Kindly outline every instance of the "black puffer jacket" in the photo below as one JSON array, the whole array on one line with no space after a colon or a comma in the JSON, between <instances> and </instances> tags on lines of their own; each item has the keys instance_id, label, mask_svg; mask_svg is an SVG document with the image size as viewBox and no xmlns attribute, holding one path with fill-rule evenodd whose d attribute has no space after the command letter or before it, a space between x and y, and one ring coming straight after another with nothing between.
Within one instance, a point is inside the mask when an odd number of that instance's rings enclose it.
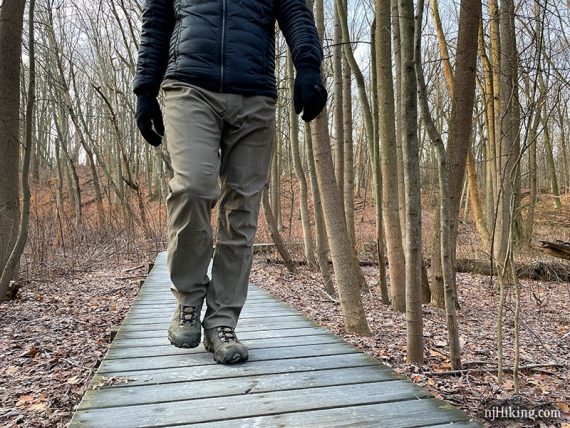
<instances>
[{"instance_id":1,"label":"black puffer jacket","mask_svg":"<svg viewBox=\"0 0 570 428\"><path fill-rule=\"evenodd\" d=\"M274 73L275 59L275 21L277 20L291 50L294 64L297 69L305 67L320 70L322 52L312 13L306 6L305 0L146 0L144 11L140 47L134 87L134 93L146 91L156 94L164 77L180 80L217 92L262 95L277 97L276 84Z\"/></svg>"}]
</instances>

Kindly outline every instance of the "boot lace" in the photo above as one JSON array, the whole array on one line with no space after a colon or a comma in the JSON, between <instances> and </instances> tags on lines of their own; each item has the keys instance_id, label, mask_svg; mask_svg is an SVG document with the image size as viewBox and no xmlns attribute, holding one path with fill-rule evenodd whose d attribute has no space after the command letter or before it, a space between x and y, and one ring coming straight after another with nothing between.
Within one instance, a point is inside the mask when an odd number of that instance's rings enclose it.
<instances>
[{"instance_id":1,"label":"boot lace","mask_svg":"<svg viewBox=\"0 0 570 428\"><path fill-rule=\"evenodd\" d=\"M191 325L198 321L200 316L201 308L200 306L188 306L180 305L180 325Z\"/></svg>"},{"instance_id":2,"label":"boot lace","mask_svg":"<svg viewBox=\"0 0 570 428\"><path fill-rule=\"evenodd\" d=\"M220 326L222 327L217 327L218 337L219 335L220 340L226 343L233 342L239 342L235 333L234 328L225 326Z\"/></svg>"}]
</instances>

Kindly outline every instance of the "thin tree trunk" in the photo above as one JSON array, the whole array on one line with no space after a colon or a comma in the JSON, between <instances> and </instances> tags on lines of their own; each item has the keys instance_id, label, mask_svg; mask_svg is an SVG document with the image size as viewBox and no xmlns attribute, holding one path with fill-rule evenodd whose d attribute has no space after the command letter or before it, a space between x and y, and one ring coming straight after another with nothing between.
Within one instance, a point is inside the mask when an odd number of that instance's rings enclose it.
<instances>
[{"instance_id":1,"label":"thin tree trunk","mask_svg":"<svg viewBox=\"0 0 570 428\"><path fill-rule=\"evenodd\" d=\"M469 196L469 200L472 206L471 212L477 231L482 242L483 248L488 249L490 246L490 237L484 213L480 203L480 201L477 184L477 179L475 165L475 161L473 156L473 152L470 147L467 154L467 181Z\"/></svg>"},{"instance_id":2,"label":"thin tree trunk","mask_svg":"<svg viewBox=\"0 0 570 428\"><path fill-rule=\"evenodd\" d=\"M417 8L417 19L415 29L415 65L418 87L419 100L424 124L435 147L438 160L438 171L440 202L439 200L440 214L439 232L441 236L441 262L445 294L445 305L451 364L453 370L459 370L461 366L461 361L459 341L459 332L456 311L456 305L453 280L454 271L453 266L451 240L450 195L448 175L448 167L444 145L440 135L435 126L429 110L426 85L421 62L421 35L424 5L424 0L419 0Z\"/></svg>"},{"instance_id":3,"label":"thin tree trunk","mask_svg":"<svg viewBox=\"0 0 570 428\"><path fill-rule=\"evenodd\" d=\"M346 224L343 206L338 204L339 198L339 192L334 174L334 168L330 144L327 107L311 122L312 147L319 190L320 191L324 222L333 265L344 323L347 332L364 335L370 335L370 330L365 315L360 292L363 276L354 249L350 244ZM321 38L324 33L324 18L322 12L322 0L317 2L317 28Z\"/></svg>"},{"instance_id":4,"label":"thin tree trunk","mask_svg":"<svg viewBox=\"0 0 570 428\"><path fill-rule=\"evenodd\" d=\"M25 6L25 0L4 0L0 8L0 73L0 213L0 271L3 270L17 239L17 227L20 216L19 200L20 132L20 72L24 10Z\"/></svg>"},{"instance_id":5,"label":"thin tree trunk","mask_svg":"<svg viewBox=\"0 0 570 428\"><path fill-rule=\"evenodd\" d=\"M305 128L305 142L307 149L307 160L312 194L315 219L316 233L316 257L323 280L324 287L328 294L333 295L337 295L332 278L328 260L328 254L329 250L322 210L321 198L313 153L312 138L310 130L310 126L306 123Z\"/></svg>"},{"instance_id":6,"label":"thin tree trunk","mask_svg":"<svg viewBox=\"0 0 570 428\"><path fill-rule=\"evenodd\" d=\"M354 205L354 158L353 154L354 148L352 136L352 101L351 72L350 67L343 56L343 77L342 81L343 85L343 117L344 159L345 165L344 169L345 179L343 184L344 188L344 203L345 215L350 242L352 247L355 248L356 243L354 219L355 212Z\"/></svg>"},{"instance_id":7,"label":"thin tree trunk","mask_svg":"<svg viewBox=\"0 0 570 428\"><path fill-rule=\"evenodd\" d=\"M402 82L401 90L402 98L402 126L406 130L402 143L402 151L404 162L404 177L406 208L406 236L405 240L406 264L406 307L407 329L407 362L422 364L424 360L423 347L423 329L421 289L422 284L421 265L422 267L421 200L418 135L417 130L417 89L414 65L414 15L413 0L399 0L398 4L401 42Z\"/></svg>"},{"instance_id":8,"label":"thin tree trunk","mask_svg":"<svg viewBox=\"0 0 570 428\"><path fill-rule=\"evenodd\" d=\"M500 128L500 165L499 186L500 186L494 247L494 255L498 265L499 274L500 298L497 320L498 376L499 383L503 383L503 318L506 295L506 286L508 282L510 253L512 250L513 208L518 155L516 151L517 135L519 128L515 107L517 92L517 84L516 80L517 70L517 59L514 20L514 5L512 0L503 0L501 7L500 33L501 41L500 72Z\"/></svg>"},{"instance_id":9,"label":"thin tree trunk","mask_svg":"<svg viewBox=\"0 0 570 428\"><path fill-rule=\"evenodd\" d=\"M371 32L371 60L372 78L373 122L374 128L373 139L373 157L375 177L378 177L375 181L374 194L376 213L376 244L377 248L379 285L382 301L382 303L386 305L390 304L387 282L386 266L385 262L386 258L384 247L385 240L384 235L383 207L382 202L383 198L382 191L382 179L380 155L380 143L378 126L379 116L378 69L378 61L377 56L376 19L374 17Z\"/></svg>"},{"instance_id":10,"label":"thin tree trunk","mask_svg":"<svg viewBox=\"0 0 570 428\"><path fill-rule=\"evenodd\" d=\"M472 211L477 230L485 248L487 248L489 241L489 234L485 223L484 216L482 211L477 188L477 177L471 145L469 145L467 150L467 183L469 194L469 200L466 199L465 206L468 207L470 200L472 207ZM433 17L436 27L440 52L444 68L444 73L449 93L453 99L455 95L455 87L456 85L454 73L451 64L446 41L438 9L438 0L431 0L432 8L431 8ZM439 240L439 232L435 231L438 236L434 239ZM477 34L481 35L480 30Z\"/></svg>"},{"instance_id":11,"label":"thin tree trunk","mask_svg":"<svg viewBox=\"0 0 570 428\"><path fill-rule=\"evenodd\" d=\"M403 137L402 112L402 68L401 45L400 22L398 4L398 0L391 0L392 16L392 33L394 52L395 76L395 86L397 89L395 93L396 133L397 168L398 178L398 190L399 212L402 238L405 242L406 232L406 204L404 180L404 164L402 152Z\"/></svg>"},{"instance_id":12,"label":"thin tree trunk","mask_svg":"<svg viewBox=\"0 0 570 428\"><path fill-rule=\"evenodd\" d=\"M35 51L34 28L34 18L35 0L30 0L29 7L29 84L27 96L25 124L25 144L21 178L22 190L22 208L17 237L9 256L1 272L0 279L0 302L5 301L8 297L10 281L14 278L19 262L27 241L28 235L30 208L30 189L29 178L31 158L34 149L33 144L34 137L33 134L33 118L35 99Z\"/></svg>"},{"instance_id":13,"label":"thin tree trunk","mask_svg":"<svg viewBox=\"0 0 570 428\"><path fill-rule=\"evenodd\" d=\"M82 223L82 205L81 188L78 174L72 159L69 153L67 148L65 140L60 133L60 139L62 143L61 148L65 156L67 168L70 178L70 192L72 196L73 200L75 215L75 225L78 226ZM56 128L58 128L57 123L56 124Z\"/></svg>"},{"instance_id":14,"label":"thin tree trunk","mask_svg":"<svg viewBox=\"0 0 570 428\"><path fill-rule=\"evenodd\" d=\"M471 144L473 109L476 84L477 39L481 17L481 0L462 0L460 9L459 30L457 49L455 84L453 95L449 142L447 150L447 158L449 163L450 205L452 261L455 266L457 234L461 192L465 176L467 157ZM455 281L455 272L453 276Z\"/></svg>"},{"instance_id":15,"label":"thin tree trunk","mask_svg":"<svg viewBox=\"0 0 570 428\"><path fill-rule=\"evenodd\" d=\"M553 196L554 202L554 206L557 210L561 210L560 193L557 175L556 170L555 159L554 161L552 142L550 136L549 125L546 119L545 121L544 128L544 138L545 150L550 180L550 185Z\"/></svg>"},{"instance_id":16,"label":"thin tree trunk","mask_svg":"<svg viewBox=\"0 0 570 428\"><path fill-rule=\"evenodd\" d=\"M504 0L501 9L500 29L501 33L500 80L500 115L502 119L500 123L500 175L499 183L500 187L496 229L495 235L494 252L495 258L500 266L505 266L510 227L512 221L510 208L514 195L517 155L515 151L516 141L519 125L516 120L514 108L517 82L515 80L517 63L516 46L514 36L514 6L511 0Z\"/></svg>"},{"instance_id":17,"label":"thin tree trunk","mask_svg":"<svg viewBox=\"0 0 570 428\"><path fill-rule=\"evenodd\" d=\"M560 103L557 108L558 114L558 119L560 130L560 139L562 151L563 159L563 165L565 173L566 178L565 189L565 193L570 193L570 165L568 151L568 144L566 138L566 134L565 125L566 121Z\"/></svg>"},{"instance_id":18,"label":"thin tree trunk","mask_svg":"<svg viewBox=\"0 0 570 428\"><path fill-rule=\"evenodd\" d=\"M281 185L280 180L281 170L280 166L281 156L281 142L280 133L276 131L275 140L275 146L273 158L271 165L270 193L271 205L273 208L275 215L276 226L278 231L282 231L282 221L281 198ZM280 129L281 125L279 122L276 129ZM280 121L280 115L278 115L278 121Z\"/></svg>"},{"instance_id":19,"label":"thin tree trunk","mask_svg":"<svg viewBox=\"0 0 570 428\"><path fill-rule=\"evenodd\" d=\"M493 100L494 106L493 110L494 114L494 130L495 134L494 165L495 187L493 192L496 198L492 219L496 216L495 212L499 210L498 201L501 184L501 161L502 157L501 144L501 98L500 94L501 80L501 49L500 18L498 4L498 0L488 0L488 6L490 37L490 46L492 74L492 78ZM496 228L496 223L492 225Z\"/></svg>"},{"instance_id":20,"label":"thin tree trunk","mask_svg":"<svg viewBox=\"0 0 570 428\"><path fill-rule=\"evenodd\" d=\"M488 232L493 226L494 221L495 191L497 187L496 168L496 157L497 135L495 126L494 78L492 65L487 55L484 37L483 21L481 19L478 36L478 50L481 60L483 68L483 80L482 89L485 108L485 122L487 126L486 160L485 165L486 171L485 178L486 198L487 228Z\"/></svg>"},{"instance_id":21,"label":"thin tree trunk","mask_svg":"<svg viewBox=\"0 0 570 428\"><path fill-rule=\"evenodd\" d=\"M391 30L390 26L391 16L390 0L376 0L376 20L377 30L376 52L378 79L379 135L382 154L381 158L383 193L382 199L388 258L392 301L392 308L403 313L406 307L405 294L405 264L399 213L397 143L395 123L394 86L392 70Z\"/></svg>"},{"instance_id":22,"label":"thin tree trunk","mask_svg":"<svg viewBox=\"0 0 570 428\"><path fill-rule=\"evenodd\" d=\"M269 186L267 182L263 191L262 198L264 211L267 224L273 241L288 271L295 274L295 268L294 263L277 227L276 220L273 214L269 198Z\"/></svg>"},{"instance_id":23,"label":"thin tree trunk","mask_svg":"<svg viewBox=\"0 0 570 428\"><path fill-rule=\"evenodd\" d=\"M326 229L341 306L344 318L344 326L348 332L369 336L370 332L363 308L360 291L362 274L354 250L350 245L342 206L338 205L338 190L336 182L328 132L327 114L326 107L321 114L311 124L313 147L317 176L322 202L324 222Z\"/></svg>"},{"instance_id":24,"label":"thin tree trunk","mask_svg":"<svg viewBox=\"0 0 570 428\"><path fill-rule=\"evenodd\" d=\"M342 51L342 44L343 38L339 15L335 7L334 18L334 38L333 61L334 100L333 115L334 119L334 136L335 174L342 202L344 206L344 185L345 179L344 170L345 166L344 157L344 134L343 99L342 62L343 58Z\"/></svg>"},{"instance_id":25,"label":"thin tree trunk","mask_svg":"<svg viewBox=\"0 0 570 428\"><path fill-rule=\"evenodd\" d=\"M309 214L307 181L303 170L302 161L300 156L299 143L299 128L298 117L295 111L292 102L289 108L290 128L290 136L294 170L300 189L300 210L303 234L305 257L309 266L313 268L317 266L315 256ZM290 94L293 94L294 86L294 71L290 53L288 55L288 76Z\"/></svg>"},{"instance_id":26,"label":"thin tree trunk","mask_svg":"<svg viewBox=\"0 0 570 428\"><path fill-rule=\"evenodd\" d=\"M534 216L537 199L537 149L538 127L539 127L542 115L542 107L543 103L539 102L531 128L528 135L529 167L529 200L527 212L525 231L525 242L528 246L531 244L534 231Z\"/></svg>"}]
</instances>

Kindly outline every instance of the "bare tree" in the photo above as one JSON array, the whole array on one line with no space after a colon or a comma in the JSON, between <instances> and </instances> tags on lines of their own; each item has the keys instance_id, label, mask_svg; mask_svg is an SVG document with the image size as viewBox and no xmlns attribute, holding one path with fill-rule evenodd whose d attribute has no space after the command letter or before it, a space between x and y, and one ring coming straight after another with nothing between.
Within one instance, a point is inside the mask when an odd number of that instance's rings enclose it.
<instances>
[{"instance_id":1,"label":"bare tree","mask_svg":"<svg viewBox=\"0 0 570 428\"><path fill-rule=\"evenodd\" d=\"M392 303L392 308L403 313L406 307L405 298L405 263L399 213L397 144L395 122L394 85L392 72L391 27L391 9L389 0L376 0L376 7L376 47L378 94L379 117L378 122L381 150L383 197L383 210L386 236Z\"/></svg>"},{"instance_id":2,"label":"bare tree","mask_svg":"<svg viewBox=\"0 0 570 428\"><path fill-rule=\"evenodd\" d=\"M401 90L402 104L402 128L406 130L402 138L402 151L404 163L404 177L406 208L405 239L406 271L406 305L407 327L407 361L411 363L423 363L424 358L423 347L423 320L421 290L422 281L421 212L419 158L419 152L417 126L417 89L414 65L414 9L413 0L399 0L398 5L399 18L402 72Z\"/></svg>"},{"instance_id":3,"label":"bare tree","mask_svg":"<svg viewBox=\"0 0 570 428\"><path fill-rule=\"evenodd\" d=\"M17 274L16 269L27 241L30 211L30 196L29 173L34 141L32 133L34 120L35 88L35 51L34 28L34 18L35 0L30 0L29 7L29 50L28 54L29 58L29 73L25 122L25 141L21 180L22 184L22 208L18 226L17 238L6 262L2 267L0 278L0 303L8 298L10 280Z\"/></svg>"},{"instance_id":4,"label":"bare tree","mask_svg":"<svg viewBox=\"0 0 570 428\"><path fill-rule=\"evenodd\" d=\"M23 19L25 4L25 0L4 0L0 8L0 137L3 141L0 141L0 271L4 270L5 265L16 240L19 220L19 187L20 131L20 61L22 45Z\"/></svg>"}]
</instances>

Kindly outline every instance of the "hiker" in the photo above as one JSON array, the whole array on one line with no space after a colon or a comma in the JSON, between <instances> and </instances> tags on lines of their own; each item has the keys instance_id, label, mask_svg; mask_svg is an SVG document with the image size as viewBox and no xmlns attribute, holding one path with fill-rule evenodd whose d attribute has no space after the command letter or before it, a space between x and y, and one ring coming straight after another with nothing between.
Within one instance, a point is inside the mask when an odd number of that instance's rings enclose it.
<instances>
[{"instance_id":1,"label":"hiker","mask_svg":"<svg viewBox=\"0 0 570 428\"><path fill-rule=\"evenodd\" d=\"M295 111L307 122L313 120L325 106L327 94L321 79L322 52L312 13L302 0L146 0L134 88L137 97L136 122L144 139L153 146L160 146L164 134L175 176L170 181L167 202L168 220L168 269L177 305L168 332L169 341L176 347L197 348L201 339L201 324L204 328L204 345L218 363L235 363L248 360L248 349L237 338L234 330L246 298L261 195L267 179L275 132L275 109L277 94L275 74L275 25L277 21L291 51L296 73L294 92ZM211 225L211 209L218 201L218 232L214 251ZM164 124L157 97L160 87L164 93ZM205 299L207 307L205 317L200 324L200 314ZM206 272L213 256L211 280Z\"/></svg>"}]
</instances>

